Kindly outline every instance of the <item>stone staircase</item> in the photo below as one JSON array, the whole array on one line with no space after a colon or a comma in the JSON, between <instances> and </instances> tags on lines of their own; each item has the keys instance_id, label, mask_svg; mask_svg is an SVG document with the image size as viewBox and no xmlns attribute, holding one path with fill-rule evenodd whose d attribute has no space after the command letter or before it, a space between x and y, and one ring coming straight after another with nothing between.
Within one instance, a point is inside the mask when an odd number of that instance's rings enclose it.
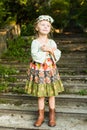
<instances>
[{"instance_id":1,"label":"stone staircase","mask_svg":"<svg viewBox=\"0 0 87 130\"><path fill-rule=\"evenodd\" d=\"M53 128L51 128L47 125L48 121L48 100L46 97L45 104L45 121L41 127L37 128L33 126L33 124L37 117L37 98L24 94L17 94L16 91L12 95L12 90L17 87L17 89L19 88L24 89L25 84L27 76L26 77L26 73L28 66L28 64L24 64L20 63L17 61L10 60L5 58L0 60L0 64L4 66L9 66L7 67L15 68L17 72L18 73L14 75L10 75L11 78L16 78L17 80L13 82L9 82L8 84L10 91L9 93L1 93L0 96L0 130L49 130L53 129L58 130L86 130L87 126L87 38L85 37L77 36L79 37L73 36L59 36L55 39L58 44L58 48L62 51L62 56L60 60L57 65L58 65L60 75L65 89L64 93L60 94L56 97L56 112L57 126Z\"/></svg>"}]
</instances>

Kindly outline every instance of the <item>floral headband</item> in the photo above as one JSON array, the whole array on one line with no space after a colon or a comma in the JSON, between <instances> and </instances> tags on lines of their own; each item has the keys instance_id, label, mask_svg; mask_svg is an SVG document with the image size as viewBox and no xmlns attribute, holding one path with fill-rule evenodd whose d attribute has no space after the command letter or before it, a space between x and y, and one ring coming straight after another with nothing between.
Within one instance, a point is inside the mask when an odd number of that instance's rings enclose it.
<instances>
[{"instance_id":1,"label":"floral headband","mask_svg":"<svg viewBox=\"0 0 87 130\"><path fill-rule=\"evenodd\" d=\"M53 23L54 21L54 20L51 16L47 15L42 15L40 16L36 19L37 23L43 20L47 20L48 22Z\"/></svg>"}]
</instances>

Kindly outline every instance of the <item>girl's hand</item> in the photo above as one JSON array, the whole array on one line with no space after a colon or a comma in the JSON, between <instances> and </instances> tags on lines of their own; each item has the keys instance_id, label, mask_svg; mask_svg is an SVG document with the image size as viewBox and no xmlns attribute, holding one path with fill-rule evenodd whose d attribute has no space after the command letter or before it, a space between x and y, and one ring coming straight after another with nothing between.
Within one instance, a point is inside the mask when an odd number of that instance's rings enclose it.
<instances>
[{"instance_id":1,"label":"girl's hand","mask_svg":"<svg viewBox=\"0 0 87 130\"><path fill-rule=\"evenodd\" d=\"M49 48L49 54L50 52L53 56L55 50L57 49L55 48Z\"/></svg>"},{"instance_id":2,"label":"girl's hand","mask_svg":"<svg viewBox=\"0 0 87 130\"><path fill-rule=\"evenodd\" d=\"M48 47L44 45L40 48L44 51L47 52L49 51L49 47Z\"/></svg>"},{"instance_id":3,"label":"girl's hand","mask_svg":"<svg viewBox=\"0 0 87 130\"><path fill-rule=\"evenodd\" d=\"M44 44L41 48L43 51L48 52L52 54L53 54L56 49L57 48L52 48L45 45Z\"/></svg>"}]
</instances>

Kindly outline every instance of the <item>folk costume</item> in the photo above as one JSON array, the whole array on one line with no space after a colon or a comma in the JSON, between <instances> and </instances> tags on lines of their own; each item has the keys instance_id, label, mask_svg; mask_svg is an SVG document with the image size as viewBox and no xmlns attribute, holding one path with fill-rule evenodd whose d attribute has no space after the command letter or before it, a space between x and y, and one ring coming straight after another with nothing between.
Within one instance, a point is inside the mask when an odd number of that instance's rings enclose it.
<instances>
[{"instance_id":1,"label":"folk costume","mask_svg":"<svg viewBox=\"0 0 87 130\"><path fill-rule=\"evenodd\" d=\"M55 50L54 52L54 56L50 54L48 55L46 55L46 52L42 51L41 48L42 44L36 39L34 41L33 39L31 46L31 50L32 62L30 64L28 71L28 80L27 80L25 89L26 93L33 95L31 96L44 97L57 96L60 92L64 91L64 88L59 75L58 69L56 64L59 60L61 56L61 51L58 49ZM57 48L57 45L56 44L54 40L50 39L49 40L47 44L47 46L53 48Z\"/></svg>"}]
</instances>

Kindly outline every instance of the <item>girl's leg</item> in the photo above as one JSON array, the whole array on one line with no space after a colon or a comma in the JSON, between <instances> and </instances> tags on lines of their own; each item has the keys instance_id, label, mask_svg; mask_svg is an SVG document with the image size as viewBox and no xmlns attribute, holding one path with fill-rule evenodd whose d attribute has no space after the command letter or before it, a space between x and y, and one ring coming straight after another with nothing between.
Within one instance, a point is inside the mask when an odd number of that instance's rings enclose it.
<instances>
[{"instance_id":1,"label":"girl's leg","mask_svg":"<svg viewBox=\"0 0 87 130\"><path fill-rule=\"evenodd\" d=\"M52 96L50 97L49 98L49 108L51 109L55 109L55 98L56 97Z\"/></svg>"},{"instance_id":2,"label":"girl's leg","mask_svg":"<svg viewBox=\"0 0 87 130\"><path fill-rule=\"evenodd\" d=\"M49 97L49 121L48 125L52 127L55 126L56 126L55 115L55 97L53 96L51 97Z\"/></svg>"},{"instance_id":3,"label":"girl's leg","mask_svg":"<svg viewBox=\"0 0 87 130\"><path fill-rule=\"evenodd\" d=\"M39 113L37 121L34 123L34 126L38 126L37 127L41 126L42 122L43 124L44 118L44 97L39 97L38 100L38 115Z\"/></svg>"},{"instance_id":4,"label":"girl's leg","mask_svg":"<svg viewBox=\"0 0 87 130\"><path fill-rule=\"evenodd\" d=\"M42 97L39 97L38 100L38 107L40 110L44 109L44 99L46 98Z\"/></svg>"}]
</instances>

